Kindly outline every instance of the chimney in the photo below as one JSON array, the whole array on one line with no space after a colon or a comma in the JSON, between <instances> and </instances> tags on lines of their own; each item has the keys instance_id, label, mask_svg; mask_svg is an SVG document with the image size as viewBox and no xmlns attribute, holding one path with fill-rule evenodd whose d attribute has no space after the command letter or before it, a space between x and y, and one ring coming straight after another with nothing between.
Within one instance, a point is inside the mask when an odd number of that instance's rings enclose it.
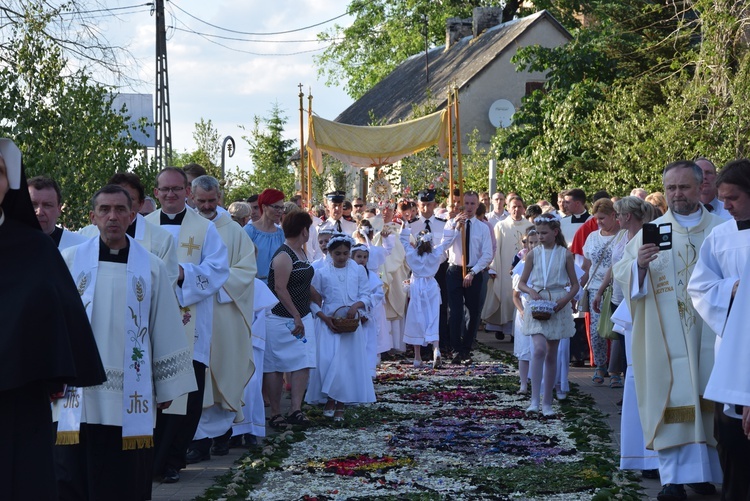
<instances>
[{"instance_id":1,"label":"chimney","mask_svg":"<svg viewBox=\"0 0 750 501\"><path fill-rule=\"evenodd\" d=\"M479 37L484 31L502 23L502 7L474 7L472 14L472 31L474 38Z\"/></svg>"},{"instance_id":2,"label":"chimney","mask_svg":"<svg viewBox=\"0 0 750 501\"><path fill-rule=\"evenodd\" d=\"M467 36L472 35L472 22L471 18L466 19L462 19L458 17L451 17L446 20L446 37L445 50L447 50L458 41Z\"/></svg>"}]
</instances>

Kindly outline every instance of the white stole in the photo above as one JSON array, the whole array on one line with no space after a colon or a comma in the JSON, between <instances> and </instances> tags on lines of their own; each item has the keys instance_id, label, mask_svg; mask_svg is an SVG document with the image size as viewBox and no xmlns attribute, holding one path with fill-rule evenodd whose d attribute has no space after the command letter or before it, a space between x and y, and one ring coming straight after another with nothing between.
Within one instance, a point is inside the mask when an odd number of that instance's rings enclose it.
<instances>
[{"instance_id":1,"label":"white stole","mask_svg":"<svg viewBox=\"0 0 750 501\"><path fill-rule=\"evenodd\" d=\"M126 283L128 288L126 297L125 328L126 337L123 358L123 415L122 424L123 450L153 447L153 417L154 407L152 378L151 343L149 329L149 313L151 301L151 280L150 253L128 236L130 245L128 260L126 265L127 275ZM100 238L94 238L80 245L76 252L72 273L90 322L93 310L99 262ZM82 388L69 387L66 392L59 419L57 443L63 445L78 444L83 400Z\"/></svg>"}]
</instances>

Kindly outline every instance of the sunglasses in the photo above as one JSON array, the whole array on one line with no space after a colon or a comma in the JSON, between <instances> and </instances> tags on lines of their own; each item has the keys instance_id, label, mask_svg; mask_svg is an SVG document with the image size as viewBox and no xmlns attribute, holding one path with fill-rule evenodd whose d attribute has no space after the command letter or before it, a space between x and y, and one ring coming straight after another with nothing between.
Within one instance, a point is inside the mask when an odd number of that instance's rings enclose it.
<instances>
[{"instance_id":1,"label":"sunglasses","mask_svg":"<svg viewBox=\"0 0 750 501\"><path fill-rule=\"evenodd\" d=\"M363 204L354 204L353 207L358 208L360 208L364 206Z\"/></svg>"}]
</instances>

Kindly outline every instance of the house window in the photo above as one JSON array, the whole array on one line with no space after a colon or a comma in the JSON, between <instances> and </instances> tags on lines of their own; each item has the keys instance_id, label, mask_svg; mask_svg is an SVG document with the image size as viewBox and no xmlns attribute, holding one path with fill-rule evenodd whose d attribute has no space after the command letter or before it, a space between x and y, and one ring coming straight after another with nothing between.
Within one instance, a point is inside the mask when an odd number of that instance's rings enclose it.
<instances>
[{"instance_id":1,"label":"house window","mask_svg":"<svg viewBox=\"0 0 750 501\"><path fill-rule=\"evenodd\" d=\"M544 91L544 83L546 82L538 82L532 81L534 82L526 82L525 87L525 94L526 96L530 95L535 91L540 89L543 93Z\"/></svg>"}]
</instances>

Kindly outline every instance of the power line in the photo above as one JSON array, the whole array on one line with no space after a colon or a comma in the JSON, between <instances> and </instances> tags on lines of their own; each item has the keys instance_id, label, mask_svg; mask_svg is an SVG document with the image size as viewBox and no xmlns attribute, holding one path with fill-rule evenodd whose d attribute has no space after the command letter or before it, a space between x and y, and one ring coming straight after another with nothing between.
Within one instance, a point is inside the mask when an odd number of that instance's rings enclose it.
<instances>
[{"instance_id":1,"label":"power line","mask_svg":"<svg viewBox=\"0 0 750 501\"><path fill-rule=\"evenodd\" d=\"M329 46L289 53L261 53L239 49L228 46L211 39L200 33L190 29L183 29L173 26L171 27L175 30L178 30L196 35L211 43L232 51L258 56L273 56L277 57L284 56L290 56L320 51L325 50ZM184 25L179 19L176 20Z\"/></svg>"},{"instance_id":2,"label":"power line","mask_svg":"<svg viewBox=\"0 0 750 501\"><path fill-rule=\"evenodd\" d=\"M243 38L231 37L200 32L189 29L180 28L175 26L168 27L176 30L199 35L225 40L246 42L267 43L299 43L322 42L318 39L298 40L257 40ZM338 39L329 39L332 40L340 40Z\"/></svg>"},{"instance_id":3,"label":"power line","mask_svg":"<svg viewBox=\"0 0 750 501\"><path fill-rule=\"evenodd\" d=\"M59 15L71 15L69 16L88 14L105 12L110 13L117 11L138 8L145 7L149 7L153 6L153 2L145 3L127 6L108 8L99 9L84 11L61 11Z\"/></svg>"},{"instance_id":4,"label":"power line","mask_svg":"<svg viewBox=\"0 0 750 501\"><path fill-rule=\"evenodd\" d=\"M244 32L230 29L215 25L201 19L188 12L171 1L170 4L190 17L204 24L220 30L232 33L244 35L258 36L279 35L302 31L322 25L343 17L347 15L347 12L327 20L311 25L295 29L276 32Z\"/></svg>"}]
</instances>

